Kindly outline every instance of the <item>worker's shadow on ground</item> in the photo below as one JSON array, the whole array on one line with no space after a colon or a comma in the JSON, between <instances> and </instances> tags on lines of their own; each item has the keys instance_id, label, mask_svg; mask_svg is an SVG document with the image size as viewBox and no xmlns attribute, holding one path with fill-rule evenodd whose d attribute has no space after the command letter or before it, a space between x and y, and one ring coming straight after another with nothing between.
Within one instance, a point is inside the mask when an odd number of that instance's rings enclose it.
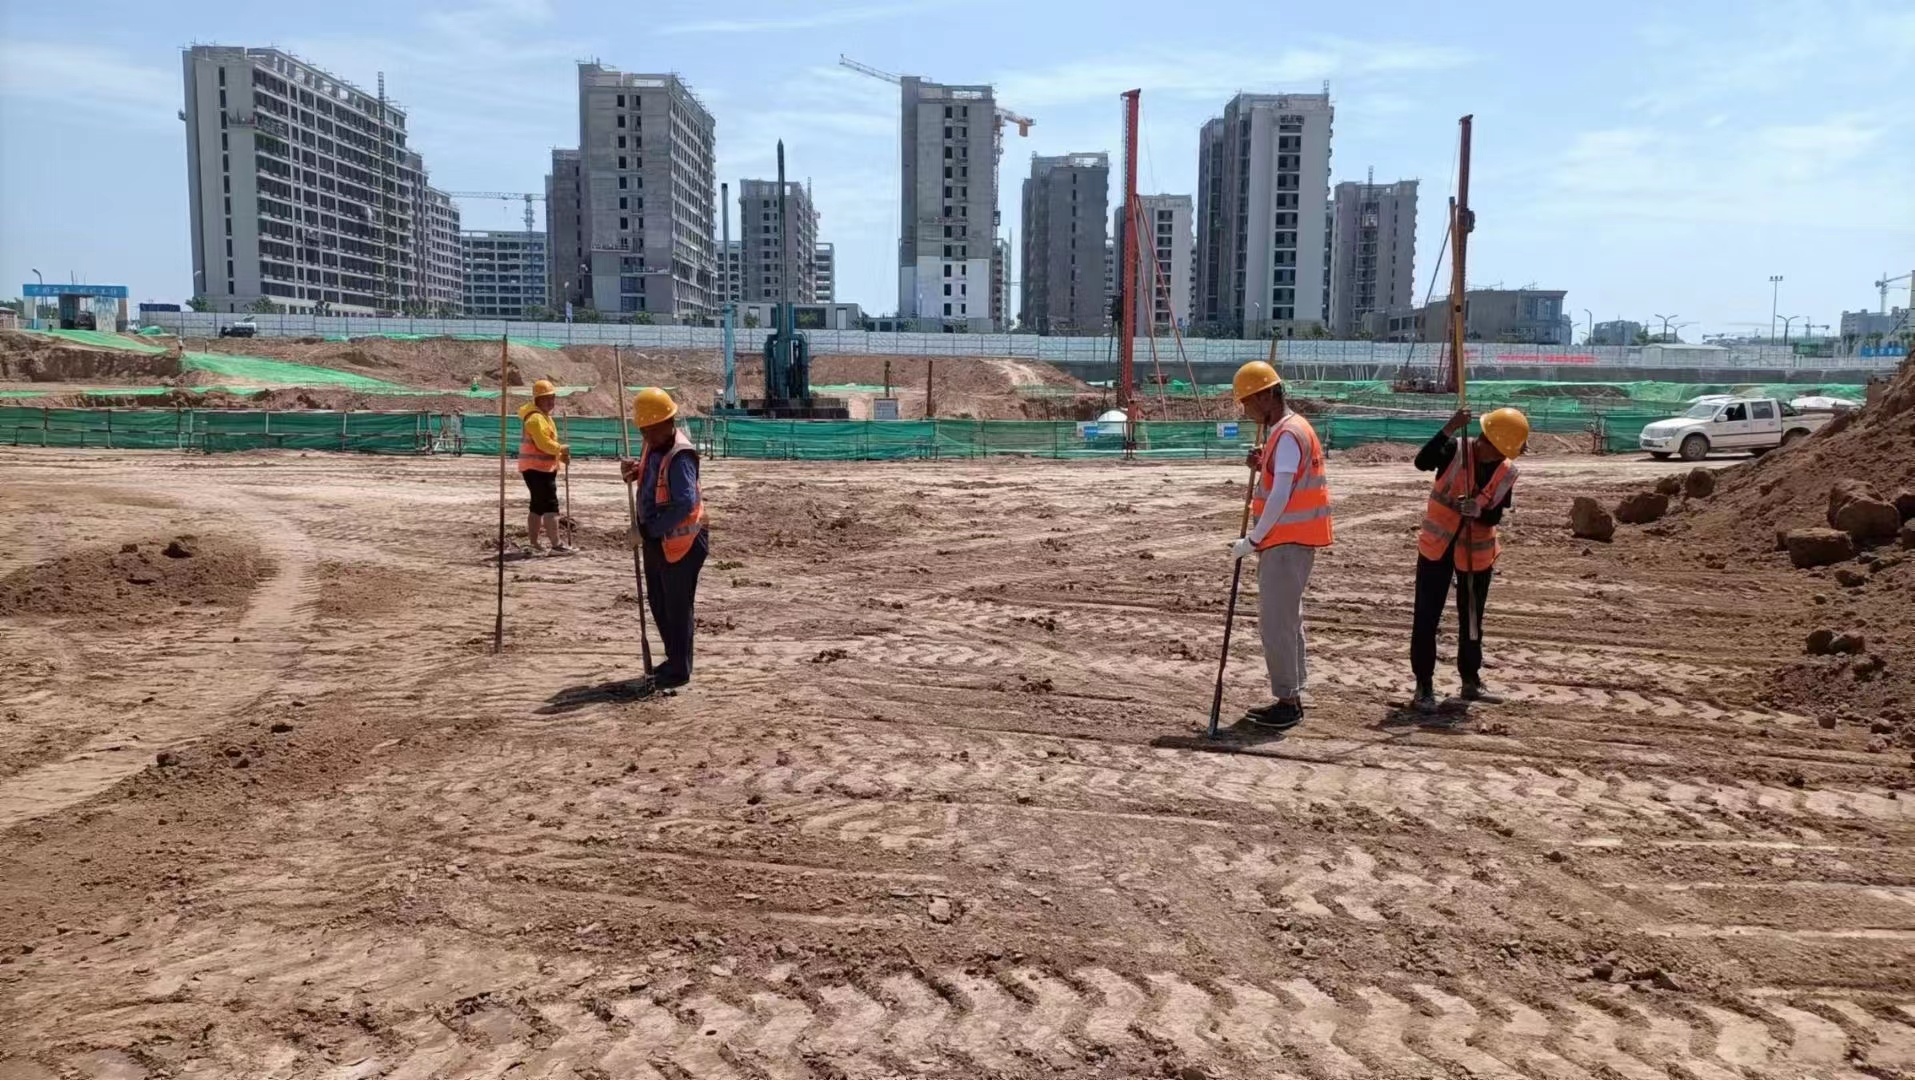
<instances>
[{"instance_id":1,"label":"worker's shadow on ground","mask_svg":"<svg viewBox=\"0 0 1915 1080\"><path fill-rule=\"evenodd\" d=\"M1456 733L1471 716L1468 703L1459 698L1449 698L1439 703L1434 712L1424 712L1406 704L1394 704L1388 707L1384 715L1376 725L1379 729L1407 733L1412 730L1442 733Z\"/></svg>"},{"instance_id":2,"label":"worker's shadow on ground","mask_svg":"<svg viewBox=\"0 0 1915 1080\"><path fill-rule=\"evenodd\" d=\"M673 695L673 691L656 687L647 677L624 680L618 680L567 687L554 694L545 705L533 711L538 715L557 715L569 713L597 704L625 704Z\"/></svg>"}]
</instances>

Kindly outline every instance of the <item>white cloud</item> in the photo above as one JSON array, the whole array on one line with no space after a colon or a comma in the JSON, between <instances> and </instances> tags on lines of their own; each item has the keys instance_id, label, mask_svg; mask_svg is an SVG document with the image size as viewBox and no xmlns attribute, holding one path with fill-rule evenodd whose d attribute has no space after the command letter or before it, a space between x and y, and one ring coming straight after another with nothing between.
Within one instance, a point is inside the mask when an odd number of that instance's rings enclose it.
<instances>
[{"instance_id":1,"label":"white cloud","mask_svg":"<svg viewBox=\"0 0 1915 1080\"><path fill-rule=\"evenodd\" d=\"M157 127L176 126L175 109L183 94L183 77L179 67L166 67L135 61L116 51L75 43L0 39L0 97L30 101L58 102L63 108L93 109L115 113Z\"/></svg>"},{"instance_id":2,"label":"white cloud","mask_svg":"<svg viewBox=\"0 0 1915 1080\"><path fill-rule=\"evenodd\" d=\"M699 34L746 34L815 29L884 20L939 6L928 2L915 2L863 6L815 11L810 13L754 19L746 18L717 19L668 25L658 29L658 33L668 35Z\"/></svg>"}]
</instances>

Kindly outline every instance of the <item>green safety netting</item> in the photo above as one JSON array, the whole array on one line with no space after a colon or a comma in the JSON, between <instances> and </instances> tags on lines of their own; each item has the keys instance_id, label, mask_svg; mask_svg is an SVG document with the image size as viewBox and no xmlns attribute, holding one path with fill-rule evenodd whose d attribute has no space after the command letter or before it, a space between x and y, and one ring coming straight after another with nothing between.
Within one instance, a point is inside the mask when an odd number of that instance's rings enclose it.
<instances>
[{"instance_id":1,"label":"green safety netting","mask_svg":"<svg viewBox=\"0 0 1915 1080\"><path fill-rule=\"evenodd\" d=\"M22 332L42 335L95 347L142 353L161 353L166 351L165 347L134 340L124 335L106 331L77 330L31 330Z\"/></svg>"},{"instance_id":2,"label":"green safety netting","mask_svg":"<svg viewBox=\"0 0 1915 1080\"><path fill-rule=\"evenodd\" d=\"M182 368L191 371L199 371L239 380L262 387L335 387L377 393L412 393L414 388L354 373L290 362L245 356L187 351L182 358Z\"/></svg>"}]
</instances>

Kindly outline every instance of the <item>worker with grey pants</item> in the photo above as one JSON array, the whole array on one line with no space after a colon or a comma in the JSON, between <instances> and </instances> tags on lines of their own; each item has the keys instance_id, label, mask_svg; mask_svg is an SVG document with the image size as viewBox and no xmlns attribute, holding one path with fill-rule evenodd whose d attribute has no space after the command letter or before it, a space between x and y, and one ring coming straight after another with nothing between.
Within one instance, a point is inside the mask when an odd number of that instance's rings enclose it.
<instances>
[{"instance_id":1,"label":"worker with grey pants","mask_svg":"<svg viewBox=\"0 0 1915 1080\"><path fill-rule=\"evenodd\" d=\"M1243 719L1254 726L1286 731L1301 721L1307 669L1302 599L1310 578L1318 548L1329 546L1333 537L1331 505L1321 444L1309 421L1286 407L1283 382L1270 364L1256 360L1242 366L1233 381L1233 392L1247 414L1269 432L1265 442L1248 456L1247 463L1258 474L1249 507L1255 524L1230 548L1235 558L1257 555L1260 632L1274 700L1268 705L1248 710Z\"/></svg>"}]
</instances>

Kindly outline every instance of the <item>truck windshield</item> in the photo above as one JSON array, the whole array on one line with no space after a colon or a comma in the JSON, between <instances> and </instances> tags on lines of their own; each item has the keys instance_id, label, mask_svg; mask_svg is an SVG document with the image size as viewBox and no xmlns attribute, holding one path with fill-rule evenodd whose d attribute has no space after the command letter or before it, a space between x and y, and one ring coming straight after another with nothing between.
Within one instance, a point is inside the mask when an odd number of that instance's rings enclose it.
<instances>
[{"instance_id":1,"label":"truck windshield","mask_svg":"<svg viewBox=\"0 0 1915 1080\"><path fill-rule=\"evenodd\" d=\"M1684 418L1695 419L1707 419L1713 417L1720 408L1720 403L1698 403L1683 414Z\"/></svg>"}]
</instances>

